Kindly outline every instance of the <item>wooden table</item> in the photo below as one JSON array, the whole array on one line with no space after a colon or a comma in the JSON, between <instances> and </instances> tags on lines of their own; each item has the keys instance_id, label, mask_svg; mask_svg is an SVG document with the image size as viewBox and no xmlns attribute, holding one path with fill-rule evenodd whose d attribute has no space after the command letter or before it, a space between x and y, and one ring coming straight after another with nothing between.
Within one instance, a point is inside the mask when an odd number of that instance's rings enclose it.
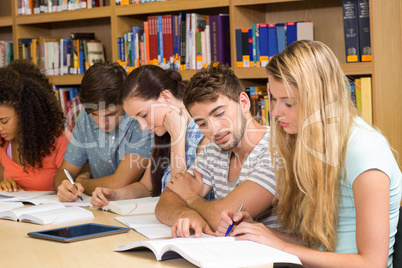
<instances>
[{"instance_id":1,"label":"wooden table","mask_svg":"<svg viewBox=\"0 0 402 268\"><path fill-rule=\"evenodd\" d=\"M77 221L61 224L57 224L44 226L35 224L8 220L0 220L0 267L27 267L31 268L36 267L106 267L110 268L115 267L195 267L191 263L181 258L163 261L157 261L153 253L149 251L139 252L114 252L113 250L116 245L125 244L141 240L148 239L133 230L126 233L70 243L57 242L29 237L27 232L37 231L91 222L119 226L125 226L113 218L120 215L91 208L90 209L96 218L89 220Z\"/></svg>"}]
</instances>

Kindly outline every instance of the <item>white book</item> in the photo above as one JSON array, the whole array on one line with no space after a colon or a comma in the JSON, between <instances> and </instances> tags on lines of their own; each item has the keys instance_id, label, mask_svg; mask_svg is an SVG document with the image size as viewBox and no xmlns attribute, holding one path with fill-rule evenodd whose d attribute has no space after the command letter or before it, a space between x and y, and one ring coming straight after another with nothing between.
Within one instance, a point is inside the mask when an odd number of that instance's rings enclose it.
<instances>
[{"instance_id":1,"label":"white book","mask_svg":"<svg viewBox=\"0 0 402 268\"><path fill-rule=\"evenodd\" d=\"M144 197L146 198L130 199L124 200L110 201L108 205L102 207L103 210L110 211L116 213L120 215L132 215L139 214L154 213L156 205L159 200L159 197Z\"/></svg>"},{"instance_id":2,"label":"white book","mask_svg":"<svg viewBox=\"0 0 402 268\"><path fill-rule=\"evenodd\" d=\"M135 215L137 216L121 217L116 217L115 219L126 226L134 230L144 236L150 239L171 238L171 227L162 223L153 215Z\"/></svg>"},{"instance_id":3,"label":"white book","mask_svg":"<svg viewBox=\"0 0 402 268\"><path fill-rule=\"evenodd\" d=\"M0 191L0 201L3 202L10 202L10 201L14 202L18 201L25 202L29 202L31 199L47 195L50 195L56 193L53 191L22 191L20 190L16 192L8 192Z\"/></svg>"},{"instance_id":4,"label":"white book","mask_svg":"<svg viewBox=\"0 0 402 268\"><path fill-rule=\"evenodd\" d=\"M60 223L82 220L95 218L94 217L91 211L78 207L66 207L60 203L51 203L47 204L14 209L9 211L0 213L0 219L7 219L24 222L29 222L42 225L46 225Z\"/></svg>"},{"instance_id":5,"label":"white book","mask_svg":"<svg viewBox=\"0 0 402 268\"><path fill-rule=\"evenodd\" d=\"M313 23L309 21L306 21L302 22L297 22L297 40L314 40L314 34L313 27Z\"/></svg>"},{"instance_id":6,"label":"white book","mask_svg":"<svg viewBox=\"0 0 402 268\"><path fill-rule=\"evenodd\" d=\"M283 263L302 264L297 256L272 248L268 246L250 241L237 241L232 237L211 237L209 238L180 238L164 240L156 240L138 241L128 244L115 246L114 251L141 250L151 250L154 254L157 260L161 260L173 258L181 256L193 264L199 267L223 267L227 268L234 267L245 267L261 265L266 265L276 263Z\"/></svg>"}]
</instances>

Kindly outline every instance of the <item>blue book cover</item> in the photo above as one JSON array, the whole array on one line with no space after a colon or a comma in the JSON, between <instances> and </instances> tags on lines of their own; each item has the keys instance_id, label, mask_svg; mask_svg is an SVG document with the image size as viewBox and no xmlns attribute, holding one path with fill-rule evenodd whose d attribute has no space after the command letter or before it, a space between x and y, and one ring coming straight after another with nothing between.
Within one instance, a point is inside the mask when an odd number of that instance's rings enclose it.
<instances>
[{"instance_id":1,"label":"blue book cover","mask_svg":"<svg viewBox=\"0 0 402 268\"><path fill-rule=\"evenodd\" d=\"M275 24L268 24L268 53L269 59L278 53L277 46L277 39L276 28Z\"/></svg>"},{"instance_id":2,"label":"blue book cover","mask_svg":"<svg viewBox=\"0 0 402 268\"><path fill-rule=\"evenodd\" d=\"M358 18L359 34L360 56L360 60L363 62L371 61L372 60L371 51L370 28L370 17L369 4L369 0L358 0Z\"/></svg>"},{"instance_id":3,"label":"blue book cover","mask_svg":"<svg viewBox=\"0 0 402 268\"><path fill-rule=\"evenodd\" d=\"M279 53L283 51L286 47L286 31L285 24L283 23L278 23L276 24L277 42L277 52Z\"/></svg>"},{"instance_id":4,"label":"blue book cover","mask_svg":"<svg viewBox=\"0 0 402 268\"><path fill-rule=\"evenodd\" d=\"M288 46L293 43L293 42L297 40L297 31L296 22L287 22L286 25L286 46Z\"/></svg>"},{"instance_id":5,"label":"blue book cover","mask_svg":"<svg viewBox=\"0 0 402 268\"><path fill-rule=\"evenodd\" d=\"M250 67L254 67L255 66L254 61L253 43L253 29L251 28L249 29L248 30L248 39L249 49L250 63Z\"/></svg>"},{"instance_id":6,"label":"blue book cover","mask_svg":"<svg viewBox=\"0 0 402 268\"><path fill-rule=\"evenodd\" d=\"M243 67L242 50L242 36L241 29L237 29L235 30L236 46L236 66L239 67Z\"/></svg>"},{"instance_id":7,"label":"blue book cover","mask_svg":"<svg viewBox=\"0 0 402 268\"><path fill-rule=\"evenodd\" d=\"M163 56L164 58L163 51L163 39L162 16L157 16L157 31L158 49L158 64L164 63L163 62Z\"/></svg>"},{"instance_id":8,"label":"blue book cover","mask_svg":"<svg viewBox=\"0 0 402 268\"><path fill-rule=\"evenodd\" d=\"M346 58L346 62L359 62L360 49L359 46L359 35L357 11L357 4L356 0L342 0L343 18L344 28L345 46Z\"/></svg>"},{"instance_id":9,"label":"blue book cover","mask_svg":"<svg viewBox=\"0 0 402 268\"><path fill-rule=\"evenodd\" d=\"M256 63L256 67L260 67L261 66L260 59L260 47L259 42L260 44L259 28L259 24L256 24L255 29L255 37L256 43L255 41L256 53L255 61Z\"/></svg>"},{"instance_id":10,"label":"blue book cover","mask_svg":"<svg viewBox=\"0 0 402 268\"><path fill-rule=\"evenodd\" d=\"M211 53L211 60L220 62L226 64L230 65L230 41L229 14L220 14L218 15L213 15L209 16L210 33Z\"/></svg>"},{"instance_id":11,"label":"blue book cover","mask_svg":"<svg viewBox=\"0 0 402 268\"><path fill-rule=\"evenodd\" d=\"M118 60L121 61L122 61L121 47L122 37L117 37L117 41L118 55Z\"/></svg>"},{"instance_id":12,"label":"blue book cover","mask_svg":"<svg viewBox=\"0 0 402 268\"><path fill-rule=\"evenodd\" d=\"M259 27L259 37L260 35L259 41L260 61L260 63L261 67L265 67L268 62L269 58L268 57L268 25L266 24L260 24Z\"/></svg>"}]
</instances>

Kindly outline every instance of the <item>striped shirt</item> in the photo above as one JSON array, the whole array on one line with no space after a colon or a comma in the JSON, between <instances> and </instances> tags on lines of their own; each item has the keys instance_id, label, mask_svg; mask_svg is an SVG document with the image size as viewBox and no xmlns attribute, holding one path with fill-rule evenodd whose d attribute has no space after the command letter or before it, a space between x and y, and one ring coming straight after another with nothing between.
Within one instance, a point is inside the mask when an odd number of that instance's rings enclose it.
<instances>
[{"instance_id":1,"label":"striped shirt","mask_svg":"<svg viewBox=\"0 0 402 268\"><path fill-rule=\"evenodd\" d=\"M227 180L229 171L231 151L224 151L219 146L212 142L206 145L198 156L193 164L188 171L191 173L195 167L202 175L204 183L212 187L215 194L215 199L223 199L233 190L238 186L245 181L251 181L261 186L274 195L276 187L274 172L269 149L269 127L261 140L254 148L243 164L242 168L239 175L233 183ZM270 209L258 217L257 221L264 223L267 227L278 228L276 221L276 217Z\"/></svg>"}]
</instances>

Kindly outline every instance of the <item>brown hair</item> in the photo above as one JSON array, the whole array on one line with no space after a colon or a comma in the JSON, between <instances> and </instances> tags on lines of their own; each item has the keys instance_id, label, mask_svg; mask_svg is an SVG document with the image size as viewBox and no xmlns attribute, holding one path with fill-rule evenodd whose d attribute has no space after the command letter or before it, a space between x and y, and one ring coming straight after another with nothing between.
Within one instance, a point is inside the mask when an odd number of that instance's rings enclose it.
<instances>
[{"instance_id":1,"label":"brown hair","mask_svg":"<svg viewBox=\"0 0 402 268\"><path fill-rule=\"evenodd\" d=\"M188 111L193 104L198 102L213 101L219 98L219 95L223 95L238 103L240 93L244 91L244 89L239 80L231 69L221 63L212 63L211 65L198 71L190 80L186 87L185 94L183 101Z\"/></svg>"},{"instance_id":2,"label":"brown hair","mask_svg":"<svg viewBox=\"0 0 402 268\"><path fill-rule=\"evenodd\" d=\"M90 67L85 73L81 83L80 101L84 106L87 113L91 113L100 109L99 104L102 103L106 109L110 105L122 105L121 94L121 90L127 77L127 73L123 67L116 63L105 62L107 63L97 63Z\"/></svg>"},{"instance_id":3,"label":"brown hair","mask_svg":"<svg viewBox=\"0 0 402 268\"><path fill-rule=\"evenodd\" d=\"M175 70L166 70L154 65L145 65L133 70L129 75L123 88L122 97L123 102L128 99L134 97L140 98L145 100L158 99L160 93L164 90L169 90L175 98L180 100L183 98L184 90L184 84L182 81L181 75ZM170 164L170 147L171 139L170 135L167 131L163 136L154 135L154 146L151 157L151 176L153 189L151 194L158 197L161 193L162 184L161 179L167 166Z\"/></svg>"}]
</instances>

